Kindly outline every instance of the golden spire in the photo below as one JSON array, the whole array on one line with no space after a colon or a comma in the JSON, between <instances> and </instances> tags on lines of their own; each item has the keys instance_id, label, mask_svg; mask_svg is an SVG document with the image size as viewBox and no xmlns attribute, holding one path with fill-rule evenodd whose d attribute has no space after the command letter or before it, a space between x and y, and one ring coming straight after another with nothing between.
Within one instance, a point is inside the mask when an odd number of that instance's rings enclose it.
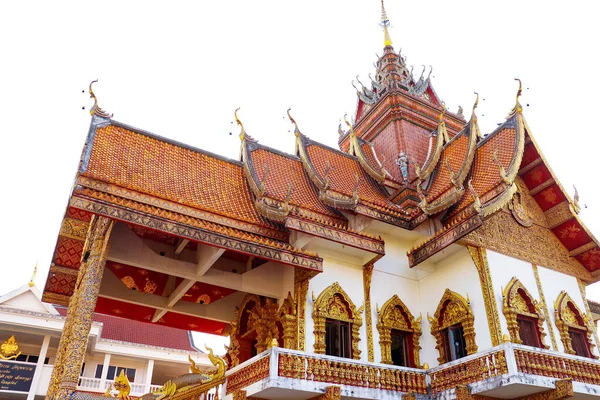
<instances>
[{"instance_id":1,"label":"golden spire","mask_svg":"<svg viewBox=\"0 0 600 400\"><path fill-rule=\"evenodd\" d=\"M522 92L522 84L520 79L518 78L514 78L515 80L519 82L519 86L518 91L516 95L516 102L514 110L515 112L520 113L522 112L522 107L519 102L519 97L521 96Z\"/></svg>"},{"instance_id":2,"label":"golden spire","mask_svg":"<svg viewBox=\"0 0 600 400\"><path fill-rule=\"evenodd\" d=\"M28 287L32 287L36 284L34 283L36 276L37 272L38 262L36 262L34 269L34 271L32 275L31 279L28 284L30 286Z\"/></svg>"},{"instance_id":3,"label":"golden spire","mask_svg":"<svg viewBox=\"0 0 600 400\"><path fill-rule=\"evenodd\" d=\"M388 31L388 28L390 25L389 19L386 12L384 4L384 0L381 0L382 11L381 12L381 24L384 30L384 47L391 46L392 46L392 41Z\"/></svg>"},{"instance_id":4,"label":"golden spire","mask_svg":"<svg viewBox=\"0 0 600 400\"><path fill-rule=\"evenodd\" d=\"M344 121L346 124L350 129L350 136L353 137L355 136L355 133L352 125L347 119L347 113L345 113L344 116Z\"/></svg>"}]
</instances>

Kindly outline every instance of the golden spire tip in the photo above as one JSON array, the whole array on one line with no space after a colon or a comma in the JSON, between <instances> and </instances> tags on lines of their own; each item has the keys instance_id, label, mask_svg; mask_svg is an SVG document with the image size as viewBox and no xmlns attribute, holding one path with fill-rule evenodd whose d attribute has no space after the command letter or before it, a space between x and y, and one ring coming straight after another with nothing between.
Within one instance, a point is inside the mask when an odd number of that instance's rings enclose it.
<instances>
[{"instance_id":1,"label":"golden spire tip","mask_svg":"<svg viewBox=\"0 0 600 400\"><path fill-rule=\"evenodd\" d=\"M36 262L34 269L34 271L32 275L31 279L28 284L30 286L28 287L32 287L36 284L34 282L36 277L38 265L38 262Z\"/></svg>"},{"instance_id":2,"label":"golden spire tip","mask_svg":"<svg viewBox=\"0 0 600 400\"><path fill-rule=\"evenodd\" d=\"M242 141L244 140L246 134L245 131L244 127L242 123L238 117L237 113L240 109L240 107L239 107L234 111L234 115L237 125L238 125L242 128L241 129L239 136Z\"/></svg>"}]
</instances>

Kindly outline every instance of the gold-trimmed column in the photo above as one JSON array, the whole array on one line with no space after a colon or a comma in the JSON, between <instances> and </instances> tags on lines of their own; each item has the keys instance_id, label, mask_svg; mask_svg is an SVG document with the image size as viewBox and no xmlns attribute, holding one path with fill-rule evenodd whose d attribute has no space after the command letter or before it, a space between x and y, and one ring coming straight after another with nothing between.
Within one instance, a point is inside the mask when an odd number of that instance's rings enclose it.
<instances>
[{"instance_id":1,"label":"gold-trimmed column","mask_svg":"<svg viewBox=\"0 0 600 400\"><path fill-rule=\"evenodd\" d=\"M114 221L104 217L95 217L90 223L83 253L83 259L80 268L73 296L67 312L67 319L70 323L67 330L63 332L59 346L60 364L55 363L52 379L54 385L53 392L46 397L53 400L67 400L75 390L79 380L81 368L83 363L93 316L105 266L109 240Z\"/></svg>"},{"instance_id":2,"label":"gold-trimmed column","mask_svg":"<svg viewBox=\"0 0 600 400\"><path fill-rule=\"evenodd\" d=\"M544 294L539 275L538 266L532 263L532 266L539 294L541 306L547 323L549 335L551 340L553 350L558 352L558 348L552 322Z\"/></svg>"},{"instance_id":3,"label":"gold-trimmed column","mask_svg":"<svg viewBox=\"0 0 600 400\"><path fill-rule=\"evenodd\" d=\"M372 319L371 300L370 292L373 270L374 266L371 262L363 267L363 283L364 287L365 309L366 327L367 337L368 359L369 362L374 362L374 352Z\"/></svg>"},{"instance_id":4,"label":"gold-trimmed column","mask_svg":"<svg viewBox=\"0 0 600 400\"><path fill-rule=\"evenodd\" d=\"M298 268L295 268L294 283L294 294L297 311L296 309L297 325L297 345L296 350L305 351L305 344L306 336L305 332L306 328L306 305L309 283L310 279L314 276L314 272Z\"/></svg>"},{"instance_id":5,"label":"gold-trimmed column","mask_svg":"<svg viewBox=\"0 0 600 400\"><path fill-rule=\"evenodd\" d=\"M586 293L586 288L582 280L577 277L577 280L580 291L589 323L589 327L592 331L596 342L596 347L600 353L600 342L597 331L595 322L594 323L592 314L587 300Z\"/></svg>"},{"instance_id":6,"label":"gold-trimmed column","mask_svg":"<svg viewBox=\"0 0 600 400\"><path fill-rule=\"evenodd\" d=\"M487 253L485 248L466 246L476 266L478 272L487 318L491 338L492 346L499 346L502 342L502 334L500 326L500 322L497 304L495 297L490 271L487 258Z\"/></svg>"}]
</instances>

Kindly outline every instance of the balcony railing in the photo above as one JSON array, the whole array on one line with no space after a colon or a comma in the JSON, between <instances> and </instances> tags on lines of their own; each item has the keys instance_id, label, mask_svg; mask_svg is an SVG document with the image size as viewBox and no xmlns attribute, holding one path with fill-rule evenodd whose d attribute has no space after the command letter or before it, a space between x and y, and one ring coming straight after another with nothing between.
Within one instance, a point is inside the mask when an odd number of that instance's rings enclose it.
<instances>
[{"instance_id":1,"label":"balcony railing","mask_svg":"<svg viewBox=\"0 0 600 400\"><path fill-rule=\"evenodd\" d=\"M113 383L114 385L114 380L106 380L103 386L101 379L88 377L80 377L79 383L77 389L77 390L104 393ZM131 395L138 396L145 394L148 392L155 392L163 386L157 385L150 385L150 388L147 388L146 385L139 383L134 383L130 382L131 390Z\"/></svg>"},{"instance_id":2,"label":"balcony railing","mask_svg":"<svg viewBox=\"0 0 600 400\"><path fill-rule=\"evenodd\" d=\"M572 380L572 388L575 393L590 394L600 397L600 361L511 343L505 343L492 349L426 370L407 368L307 353L275 347L266 351L230 370L226 374L225 395L245 389L247 396L259 397L272 389L294 391L295 399L310 398L325 391L328 386L341 386L342 397L400 399L404 393L413 393L417 395L442 395L454 391L459 387L467 387L471 393L487 396L502 397L515 392L517 384L519 393L532 394L554 389L558 380Z\"/></svg>"}]
</instances>

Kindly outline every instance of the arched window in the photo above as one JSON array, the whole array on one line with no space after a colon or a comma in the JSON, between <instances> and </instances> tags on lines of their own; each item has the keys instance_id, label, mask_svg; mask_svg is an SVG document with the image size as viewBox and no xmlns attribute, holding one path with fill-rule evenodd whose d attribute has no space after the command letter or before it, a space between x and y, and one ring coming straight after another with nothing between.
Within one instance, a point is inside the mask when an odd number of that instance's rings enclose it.
<instances>
[{"instance_id":1,"label":"arched window","mask_svg":"<svg viewBox=\"0 0 600 400\"><path fill-rule=\"evenodd\" d=\"M314 346L315 353L320 354L324 354L348 358L360 359L360 352L358 345L360 340L359 331L362 321L361 315L363 311L363 307L357 310L354 304L346 293L337 282L336 282L323 291L314 302L313 316L315 341Z\"/></svg>"},{"instance_id":2,"label":"arched window","mask_svg":"<svg viewBox=\"0 0 600 400\"><path fill-rule=\"evenodd\" d=\"M559 295L554 305L555 309L556 325L559 331L566 353L592 358L599 358L592 353L594 345L592 342L590 324L586 315L582 313L570 296L563 290Z\"/></svg>"},{"instance_id":3,"label":"arched window","mask_svg":"<svg viewBox=\"0 0 600 400\"><path fill-rule=\"evenodd\" d=\"M378 312L379 316L377 326L379 334L380 340L382 363L408 367L420 368L419 350L422 348L419 345L419 338L421 335L421 317L415 320L413 316L405 305L396 294L388 300Z\"/></svg>"},{"instance_id":4,"label":"arched window","mask_svg":"<svg viewBox=\"0 0 600 400\"><path fill-rule=\"evenodd\" d=\"M515 276L510 281L508 285L503 291L503 312L506 318L511 340L512 342L540 348L549 348L544 342L545 333L543 329L544 317L542 312L538 303Z\"/></svg>"},{"instance_id":5,"label":"arched window","mask_svg":"<svg viewBox=\"0 0 600 400\"><path fill-rule=\"evenodd\" d=\"M475 341L474 318L470 305L470 301L459 294L448 289L446 289L433 318L428 316L431 326L431 333L436 339L436 347L439 353L438 362L442 364L474 353L478 350Z\"/></svg>"}]
</instances>

